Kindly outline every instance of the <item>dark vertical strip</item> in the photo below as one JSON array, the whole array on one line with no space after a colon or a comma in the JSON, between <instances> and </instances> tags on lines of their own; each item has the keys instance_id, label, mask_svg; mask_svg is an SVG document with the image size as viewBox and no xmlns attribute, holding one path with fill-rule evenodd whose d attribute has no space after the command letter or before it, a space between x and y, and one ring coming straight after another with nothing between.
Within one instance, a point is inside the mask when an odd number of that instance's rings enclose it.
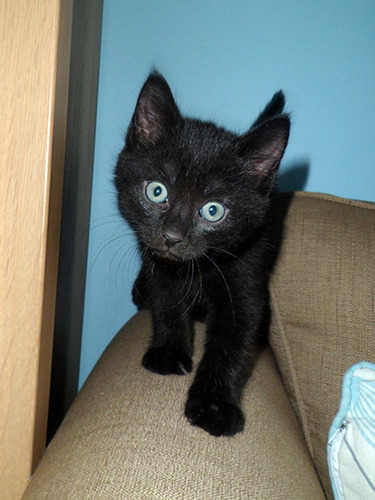
<instances>
[{"instance_id":1,"label":"dark vertical strip","mask_svg":"<svg viewBox=\"0 0 375 500\"><path fill-rule=\"evenodd\" d=\"M48 439L54 434L77 393L80 356L87 258L95 131L103 0L73 0L73 16L67 128L63 191L60 250L59 261L56 310L49 410Z\"/></svg>"}]
</instances>

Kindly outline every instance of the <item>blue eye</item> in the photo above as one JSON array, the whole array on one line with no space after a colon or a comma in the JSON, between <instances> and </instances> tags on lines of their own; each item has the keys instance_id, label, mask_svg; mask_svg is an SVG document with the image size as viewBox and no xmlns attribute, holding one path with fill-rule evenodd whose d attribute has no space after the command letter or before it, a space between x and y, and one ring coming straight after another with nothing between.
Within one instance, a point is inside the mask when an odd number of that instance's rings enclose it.
<instances>
[{"instance_id":1,"label":"blue eye","mask_svg":"<svg viewBox=\"0 0 375 500\"><path fill-rule=\"evenodd\" d=\"M225 213L225 207L220 203L211 201L209 202L208 202L201 208L199 212L202 218L210 222L217 222L223 218Z\"/></svg>"},{"instance_id":2,"label":"blue eye","mask_svg":"<svg viewBox=\"0 0 375 500\"><path fill-rule=\"evenodd\" d=\"M153 182L148 183L145 190L146 195L149 200L155 203L162 203L166 201L167 201L168 196L168 192L166 187L161 183L156 181L151 181Z\"/></svg>"}]
</instances>

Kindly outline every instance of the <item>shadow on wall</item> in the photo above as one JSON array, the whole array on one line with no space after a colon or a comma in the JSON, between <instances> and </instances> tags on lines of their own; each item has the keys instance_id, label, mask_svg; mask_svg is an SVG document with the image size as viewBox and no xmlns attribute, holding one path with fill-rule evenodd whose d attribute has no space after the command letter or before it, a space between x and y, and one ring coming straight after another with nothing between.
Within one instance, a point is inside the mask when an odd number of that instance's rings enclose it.
<instances>
[{"instance_id":1,"label":"shadow on wall","mask_svg":"<svg viewBox=\"0 0 375 500\"><path fill-rule=\"evenodd\" d=\"M301 191L305 188L308 178L310 166L308 160L303 159L301 160L290 163L284 164L282 170L278 176L277 181L277 186L278 190L282 192L289 191Z\"/></svg>"}]
</instances>

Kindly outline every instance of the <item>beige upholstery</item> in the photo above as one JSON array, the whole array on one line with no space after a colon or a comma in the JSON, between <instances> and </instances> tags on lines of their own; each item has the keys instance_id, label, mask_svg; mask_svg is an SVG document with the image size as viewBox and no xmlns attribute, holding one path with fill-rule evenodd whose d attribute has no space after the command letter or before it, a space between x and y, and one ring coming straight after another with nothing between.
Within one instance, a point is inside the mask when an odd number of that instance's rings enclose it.
<instances>
[{"instance_id":1,"label":"beige upholstery","mask_svg":"<svg viewBox=\"0 0 375 500\"><path fill-rule=\"evenodd\" d=\"M269 347L260 355L253 374L245 389L243 404L246 420L245 431L233 438L214 438L200 429L190 426L183 415L185 399L193 375L163 377L142 369L141 360L151 333L150 317L147 311L136 315L119 333L99 361L48 449L27 490L24 499L42 499L217 500L251 499L290 500L332 498L326 459L326 445L329 426L339 406L343 373L352 364L362 360L375 362L374 325L375 297L375 205L339 199L330 196L298 193L292 197L284 196L279 203L287 209L283 244L271 282L272 318ZM195 366L202 350L203 325L197 325L198 334Z\"/></svg>"},{"instance_id":2,"label":"beige upholstery","mask_svg":"<svg viewBox=\"0 0 375 500\"><path fill-rule=\"evenodd\" d=\"M288 216L285 222L283 247L271 284L273 319L270 341L292 402L303 428L304 433L327 496L331 499L331 490L326 455L327 438L330 425L338 409L341 396L342 375L352 365L363 360L375 362L375 204L351 201L328 196L301 193L284 197L283 203L289 204Z\"/></svg>"},{"instance_id":3,"label":"beige upholstery","mask_svg":"<svg viewBox=\"0 0 375 500\"><path fill-rule=\"evenodd\" d=\"M184 403L192 375L163 377L146 371L140 363L150 335L149 313L143 312L134 317L117 336L104 354L78 397L46 454L25 494L24 499L127 500L216 500L261 499L270 500L310 498L319 499L324 498L319 481L301 431L281 384L272 354L268 349L262 354L252 378L246 388L243 404L247 420L245 431L234 438L215 438L198 428L192 427L183 416Z\"/></svg>"}]
</instances>

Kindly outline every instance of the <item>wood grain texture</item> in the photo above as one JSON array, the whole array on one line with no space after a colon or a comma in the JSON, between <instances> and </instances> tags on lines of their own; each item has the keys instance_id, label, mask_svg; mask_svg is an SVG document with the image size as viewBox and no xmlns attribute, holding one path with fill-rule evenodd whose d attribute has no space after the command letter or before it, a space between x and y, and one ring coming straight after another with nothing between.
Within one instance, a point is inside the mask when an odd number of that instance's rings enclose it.
<instances>
[{"instance_id":1,"label":"wood grain texture","mask_svg":"<svg viewBox=\"0 0 375 500\"><path fill-rule=\"evenodd\" d=\"M1 83L0 104L2 123L0 146L0 238L1 245L0 262L0 329L1 333L0 352L0 496L2 500L17 500L22 494L33 467L43 452L47 413L57 267L65 132L70 40L71 0L1 0L0 5L0 79Z\"/></svg>"}]
</instances>

